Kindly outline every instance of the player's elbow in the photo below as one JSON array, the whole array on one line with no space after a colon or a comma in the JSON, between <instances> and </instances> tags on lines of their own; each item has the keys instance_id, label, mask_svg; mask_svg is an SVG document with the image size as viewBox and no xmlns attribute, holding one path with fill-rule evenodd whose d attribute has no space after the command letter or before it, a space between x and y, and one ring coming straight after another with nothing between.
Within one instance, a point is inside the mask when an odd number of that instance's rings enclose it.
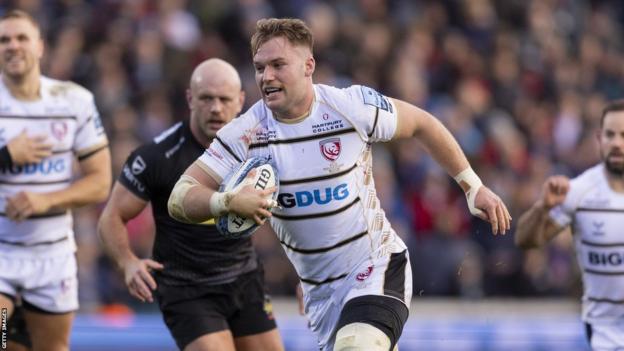
<instances>
[{"instance_id":1,"label":"player's elbow","mask_svg":"<svg viewBox=\"0 0 624 351\"><path fill-rule=\"evenodd\" d=\"M100 184L95 188L93 193L94 201L98 203L103 202L107 199L110 193L111 183L110 179L109 181L105 181Z\"/></svg>"}]
</instances>

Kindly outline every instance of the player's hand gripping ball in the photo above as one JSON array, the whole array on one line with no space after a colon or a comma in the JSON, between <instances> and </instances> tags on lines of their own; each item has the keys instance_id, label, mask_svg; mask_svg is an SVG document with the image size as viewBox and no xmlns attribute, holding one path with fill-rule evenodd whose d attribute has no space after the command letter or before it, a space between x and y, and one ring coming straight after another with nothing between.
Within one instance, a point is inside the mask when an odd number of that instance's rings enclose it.
<instances>
[{"instance_id":1,"label":"player's hand gripping ball","mask_svg":"<svg viewBox=\"0 0 624 351\"><path fill-rule=\"evenodd\" d=\"M223 192L231 191L245 180L250 171L256 168L255 176L251 179L251 183L255 189L263 190L274 186L278 188L279 182L277 172L267 157L253 157L246 160L223 181L218 191ZM216 226L218 231L224 236L232 239L243 238L251 236L260 226L251 218L246 218L230 212L216 218ZM276 201L279 192L278 190L267 196L266 199L271 199Z\"/></svg>"}]
</instances>

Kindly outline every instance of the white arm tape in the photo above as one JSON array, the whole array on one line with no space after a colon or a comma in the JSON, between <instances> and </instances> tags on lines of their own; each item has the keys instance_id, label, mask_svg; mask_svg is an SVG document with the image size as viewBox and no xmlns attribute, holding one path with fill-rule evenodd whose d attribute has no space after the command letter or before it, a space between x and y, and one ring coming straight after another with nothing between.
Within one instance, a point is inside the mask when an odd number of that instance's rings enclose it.
<instances>
[{"instance_id":1,"label":"white arm tape","mask_svg":"<svg viewBox=\"0 0 624 351\"><path fill-rule=\"evenodd\" d=\"M167 204L169 215L179 221L189 223L193 223L188 217L185 211L183 203L186 196L189 190L195 186L199 185L199 182L194 178L190 176L186 175L182 175L175 185L171 193Z\"/></svg>"},{"instance_id":2,"label":"white arm tape","mask_svg":"<svg viewBox=\"0 0 624 351\"><path fill-rule=\"evenodd\" d=\"M223 215L228 212L229 202L231 196L229 192L214 192L210 198L209 203L211 212L214 217L218 217Z\"/></svg>"},{"instance_id":3,"label":"white arm tape","mask_svg":"<svg viewBox=\"0 0 624 351\"><path fill-rule=\"evenodd\" d=\"M470 213L474 215L481 214L484 212L475 207L475 200L479 189L483 184L479 177L472 168L468 167L462 171L454 177L455 181L464 189L467 200Z\"/></svg>"}]
</instances>

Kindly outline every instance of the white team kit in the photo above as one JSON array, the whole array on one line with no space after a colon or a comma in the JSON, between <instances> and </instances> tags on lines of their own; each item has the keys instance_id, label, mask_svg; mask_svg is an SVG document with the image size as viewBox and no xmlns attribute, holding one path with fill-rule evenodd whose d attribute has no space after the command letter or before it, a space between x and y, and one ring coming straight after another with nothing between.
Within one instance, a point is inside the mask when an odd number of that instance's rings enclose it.
<instances>
[{"instance_id":1,"label":"white team kit","mask_svg":"<svg viewBox=\"0 0 624 351\"><path fill-rule=\"evenodd\" d=\"M280 182L278 201L281 207L272 209L271 224L303 283L306 309L311 328L316 333L322 350L331 350L334 328L344 303L356 297L366 295L384 295L401 301L408 306L411 299L412 285L408 253L405 245L392 229L378 200L372 175L371 143L391 140L397 128L396 108L389 99L370 88L356 85L343 89L317 84L313 86L315 98L308 116L298 120L277 120L263 101L259 101L246 112L221 129L211 146L200 158L198 164L217 181L222 181L241 161L253 156L269 156L278 171Z\"/></svg>"},{"instance_id":2,"label":"white team kit","mask_svg":"<svg viewBox=\"0 0 624 351\"><path fill-rule=\"evenodd\" d=\"M624 234L622 230L624 223L624 194L615 192L609 187L603 163L589 169L571 181L569 191L563 204L552 209L550 215L561 226L571 225L573 230L578 262L582 271L584 290L582 309L583 320L591 325L591 345L593 350L624 350Z\"/></svg>"},{"instance_id":3,"label":"white team kit","mask_svg":"<svg viewBox=\"0 0 624 351\"><path fill-rule=\"evenodd\" d=\"M21 191L42 192L58 191L68 187L72 182L74 156L80 160L88 157L107 146L107 140L91 93L76 84L41 77L41 99L27 102L15 100L0 78L0 146L4 146L25 129L28 136L47 135L46 143L53 143L52 155L38 163L19 166L0 165L0 292L12 296L19 294L25 302L49 312L67 312L78 308L74 234L72 217L70 211L59 211L33 216L19 223L11 220L5 215L6 199Z\"/></svg>"}]
</instances>

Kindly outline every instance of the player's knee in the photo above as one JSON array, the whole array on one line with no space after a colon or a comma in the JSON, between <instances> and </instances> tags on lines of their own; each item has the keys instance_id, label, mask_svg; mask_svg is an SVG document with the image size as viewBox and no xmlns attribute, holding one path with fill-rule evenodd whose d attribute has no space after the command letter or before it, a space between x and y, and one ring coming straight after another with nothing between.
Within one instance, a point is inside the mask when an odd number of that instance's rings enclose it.
<instances>
[{"instance_id":1,"label":"player's knee","mask_svg":"<svg viewBox=\"0 0 624 351\"><path fill-rule=\"evenodd\" d=\"M344 326L337 331L334 346L334 351L389 351L392 343L389 337L381 330L369 324L363 323L351 323Z\"/></svg>"}]
</instances>

